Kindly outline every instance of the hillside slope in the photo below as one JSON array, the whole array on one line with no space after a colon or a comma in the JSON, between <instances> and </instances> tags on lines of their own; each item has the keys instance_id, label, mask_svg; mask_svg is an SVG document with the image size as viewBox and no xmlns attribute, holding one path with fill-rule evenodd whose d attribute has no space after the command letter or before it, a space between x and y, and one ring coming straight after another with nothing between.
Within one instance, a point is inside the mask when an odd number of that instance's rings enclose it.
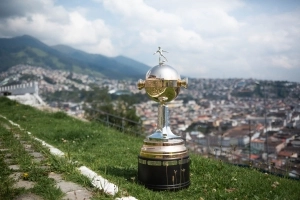
<instances>
[{"instance_id":1,"label":"hillside slope","mask_svg":"<svg viewBox=\"0 0 300 200\"><path fill-rule=\"evenodd\" d=\"M190 188L174 192L170 191L160 192L156 192L146 189L141 185L137 183L137 155L139 154L144 138L137 137L125 134L97 123L80 121L70 117L63 113L49 113L40 111L31 107L19 104L4 97L0 97L0 113L9 119L19 124L35 136L58 148L67 153L69 157L82 163L111 181L117 184L123 192L139 199L147 200L158 199L189 199L193 200L198 199L283 199L299 199L300 193L300 181L282 178L268 174L262 173L252 168L241 168L215 160L209 158L205 158L194 154L190 155L192 161L190 166L191 184Z\"/></svg>"}]
</instances>

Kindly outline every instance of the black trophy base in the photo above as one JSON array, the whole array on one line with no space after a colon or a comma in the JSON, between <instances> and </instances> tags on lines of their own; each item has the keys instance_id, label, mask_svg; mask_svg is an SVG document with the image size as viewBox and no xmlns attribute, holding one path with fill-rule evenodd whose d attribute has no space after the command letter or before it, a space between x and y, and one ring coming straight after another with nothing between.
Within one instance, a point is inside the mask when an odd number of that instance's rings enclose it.
<instances>
[{"instance_id":1,"label":"black trophy base","mask_svg":"<svg viewBox=\"0 0 300 200\"><path fill-rule=\"evenodd\" d=\"M183 158L169 159L166 160L162 159L155 159L145 158L138 155L138 179L139 183L144 185L146 188L157 191L162 190L178 190L183 189L189 187L190 183L190 172L189 168L190 162L189 155Z\"/></svg>"}]
</instances>

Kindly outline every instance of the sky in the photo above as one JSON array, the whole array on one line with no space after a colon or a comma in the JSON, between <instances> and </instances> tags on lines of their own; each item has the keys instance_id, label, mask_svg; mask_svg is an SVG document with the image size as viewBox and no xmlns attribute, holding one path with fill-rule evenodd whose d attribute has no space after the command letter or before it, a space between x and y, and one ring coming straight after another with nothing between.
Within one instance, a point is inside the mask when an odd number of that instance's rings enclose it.
<instances>
[{"instance_id":1,"label":"sky","mask_svg":"<svg viewBox=\"0 0 300 200\"><path fill-rule=\"evenodd\" d=\"M157 50L159 46L166 51L164 55L168 60L167 64L176 69L181 76L188 76L192 78L251 78L263 80L275 80L300 82L300 0L294 0L191 0L39 0L0 0L0 38L7 38L28 34L49 45L64 44L89 53L100 54L112 57L122 55L136 60L152 67L158 65L158 54L153 55Z\"/></svg>"}]
</instances>

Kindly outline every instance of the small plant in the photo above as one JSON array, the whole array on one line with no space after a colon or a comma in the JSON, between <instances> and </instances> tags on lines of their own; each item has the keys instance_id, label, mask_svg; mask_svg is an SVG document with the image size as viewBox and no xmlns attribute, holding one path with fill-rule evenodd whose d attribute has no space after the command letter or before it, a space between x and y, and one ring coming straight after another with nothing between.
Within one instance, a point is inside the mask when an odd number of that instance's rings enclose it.
<instances>
[{"instance_id":1,"label":"small plant","mask_svg":"<svg viewBox=\"0 0 300 200\"><path fill-rule=\"evenodd\" d=\"M24 180L28 180L29 176L29 174L25 172L26 173L23 173L22 177Z\"/></svg>"}]
</instances>

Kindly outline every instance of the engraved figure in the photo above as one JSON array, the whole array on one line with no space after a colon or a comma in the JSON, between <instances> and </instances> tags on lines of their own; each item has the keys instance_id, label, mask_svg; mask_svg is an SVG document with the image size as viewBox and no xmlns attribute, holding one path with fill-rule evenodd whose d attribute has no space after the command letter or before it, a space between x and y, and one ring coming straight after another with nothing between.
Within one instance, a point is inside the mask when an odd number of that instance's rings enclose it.
<instances>
[{"instance_id":1,"label":"engraved figure","mask_svg":"<svg viewBox=\"0 0 300 200\"><path fill-rule=\"evenodd\" d=\"M169 61L167 59L163 54L163 52L170 53L164 50L160 48L162 47L158 47L158 49L153 55L157 53L159 53L160 57L159 55L159 63L160 65L164 63L165 61ZM162 60L161 58L162 57L166 60Z\"/></svg>"}]
</instances>

